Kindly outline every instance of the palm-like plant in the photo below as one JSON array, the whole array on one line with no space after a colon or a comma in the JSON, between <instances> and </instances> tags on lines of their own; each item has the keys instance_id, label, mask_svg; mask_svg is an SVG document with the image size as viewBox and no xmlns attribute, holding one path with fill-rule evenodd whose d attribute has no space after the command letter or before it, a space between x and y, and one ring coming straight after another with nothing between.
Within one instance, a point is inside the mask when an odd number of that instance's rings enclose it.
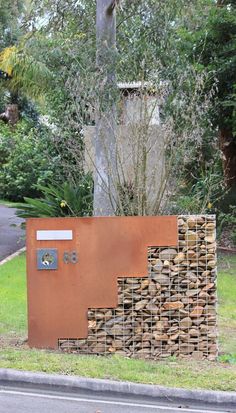
<instances>
[{"instance_id":1,"label":"palm-like plant","mask_svg":"<svg viewBox=\"0 0 236 413\"><path fill-rule=\"evenodd\" d=\"M26 44L22 46L14 46L5 48L0 54L0 69L8 74L7 85L10 91L17 93L21 92L23 94L31 98L36 99L43 95L47 91L48 83L52 77L52 74L45 64L35 59L35 58L27 49Z\"/></svg>"},{"instance_id":2,"label":"palm-like plant","mask_svg":"<svg viewBox=\"0 0 236 413\"><path fill-rule=\"evenodd\" d=\"M77 185L66 182L61 185L57 185L51 184L46 187L45 186L37 185L37 189L41 191L43 196L40 199L24 198L25 202L24 204L18 204L17 215L22 218L40 217L38 218L46 217L85 216L92 215L93 185L92 177L89 175L85 175Z\"/></svg>"},{"instance_id":3,"label":"palm-like plant","mask_svg":"<svg viewBox=\"0 0 236 413\"><path fill-rule=\"evenodd\" d=\"M26 43L23 42L22 45L7 47L0 54L0 70L6 74L6 75L3 81L4 83L3 87L10 91L12 98L12 104L7 107L4 113L0 115L1 119L14 125L19 119L18 112L17 98L19 94L35 100L40 100L46 93L49 83L53 76L51 71L47 67L46 65L35 58L26 47Z\"/></svg>"}]
</instances>

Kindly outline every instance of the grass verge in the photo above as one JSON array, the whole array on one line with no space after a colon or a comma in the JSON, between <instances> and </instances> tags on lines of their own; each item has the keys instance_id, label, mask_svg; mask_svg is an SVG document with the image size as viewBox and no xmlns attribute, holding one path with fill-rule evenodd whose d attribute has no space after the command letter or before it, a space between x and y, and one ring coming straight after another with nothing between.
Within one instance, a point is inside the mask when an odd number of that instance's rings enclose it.
<instances>
[{"instance_id":1,"label":"grass verge","mask_svg":"<svg viewBox=\"0 0 236 413\"><path fill-rule=\"evenodd\" d=\"M131 360L117 356L105 357L71 355L50 351L30 350L24 342L26 335L26 298L25 275L25 254L18 257L0 267L0 367L24 370L84 376L95 378L104 378L129 381L150 384L158 384L172 387L193 388L231 391L236 390L236 338L236 307L235 303L236 289L236 257L220 257L218 284L220 337L221 355L217 363L202 361L191 361L171 359L159 362L155 362L140 360Z\"/></svg>"},{"instance_id":2,"label":"grass verge","mask_svg":"<svg viewBox=\"0 0 236 413\"><path fill-rule=\"evenodd\" d=\"M11 335L21 336L26 334L26 269L25 254L23 254L1 266L0 267L0 336L13 336Z\"/></svg>"},{"instance_id":3,"label":"grass verge","mask_svg":"<svg viewBox=\"0 0 236 413\"><path fill-rule=\"evenodd\" d=\"M76 375L94 378L101 378L126 381L149 384L156 384L171 387L207 389L215 390L232 391L236 389L236 366L221 363L167 360L162 362L154 362L142 360L127 359L122 357L114 356L107 357L70 355L53 352L34 350L17 350L10 348L5 348L0 351L0 367L13 368L20 370L37 371L51 373L57 373L67 375Z\"/></svg>"},{"instance_id":4,"label":"grass verge","mask_svg":"<svg viewBox=\"0 0 236 413\"><path fill-rule=\"evenodd\" d=\"M218 276L218 309L219 317L218 321L220 334L219 337L220 352L222 361L228 359L234 361L236 364L236 255L219 255Z\"/></svg>"}]
</instances>

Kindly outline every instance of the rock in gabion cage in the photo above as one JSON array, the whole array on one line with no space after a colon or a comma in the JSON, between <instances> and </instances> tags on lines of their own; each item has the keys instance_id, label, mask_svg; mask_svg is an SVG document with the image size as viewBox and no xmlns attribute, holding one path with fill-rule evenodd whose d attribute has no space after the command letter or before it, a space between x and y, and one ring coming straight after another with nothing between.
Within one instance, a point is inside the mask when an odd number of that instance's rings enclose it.
<instances>
[{"instance_id":1,"label":"rock in gabion cage","mask_svg":"<svg viewBox=\"0 0 236 413\"><path fill-rule=\"evenodd\" d=\"M84 339L69 338L59 339L59 349L68 352L76 352L82 354L97 354L101 355L118 354L128 357L151 359L161 359L172 356L186 358L215 360L217 356L216 295L216 253L215 216L178 216L178 246L150 247L147 254L148 264L148 277L118 278L118 308L88 309L88 337Z\"/></svg>"}]
</instances>

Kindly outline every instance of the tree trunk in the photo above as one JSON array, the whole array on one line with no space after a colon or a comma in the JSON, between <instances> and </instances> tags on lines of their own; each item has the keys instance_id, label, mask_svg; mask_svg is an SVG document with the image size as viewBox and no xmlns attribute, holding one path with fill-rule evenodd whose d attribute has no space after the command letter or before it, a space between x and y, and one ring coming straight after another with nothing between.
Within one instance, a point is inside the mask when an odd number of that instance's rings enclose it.
<instances>
[{"instance_id":1,"label":"tree trunk","mask_svg":"<svg viewBox=\"0 0 236 413\"><path fill-rule=\"evenodd\" d=\"M223 161L223 167L225 182L228 187L232 187L236 186L236 137L234 137L232 129L225 127L220 127L219 137L220 149L222 153ZM229 2L228 0L217 0L217 7L226 7Z\"/></svg>"},{"instance_id":2,"label":"tree trunk","mask_svg":"<svg viewBox=\"0 0 236 413\"><path fill-rule=\"evenodd\" d=\"M116 91L115 67L116 53L116 30L115 1L107 0L97 0L97 13L96 22L97 44L97 63L99 83L98 92L98 98L96 120L95 161L94 188L94 215L114 215L116 211L116 111L115 99Z\"/></svg>"},{"instance_id":3,"label":"tree trunk","mask_svg":"<svg viewBox=\"0 0 236 413\"><path fill-rule=\"evenodd\" d=\"M228 4L228 0L217 0L217 5L216 3L217 7L224 7Z\"/></svg>"},{"instance_id":4,"label":"tree trunk","mask_svg":"<svg viewBox=\"0 0 236 413\"><path fill-rule=\"evenodd\" d=\"M236 185L236 140L233 135L232 130L224 128L221 128L220 131L219 135L220 141L220 147L223 157L223 166L225 181L228 187L232 187L232 186Z\"/></svg>"},{"instance_id":5,"label":"tree trunk","mask_svg":"<svg viewBox=\"0 0 236 413\"><path fill-rule=\"evenodd\" d=\"M0 114L0 120L4 121L4 122L14 126L19 120L19 111L18 104L10 104L9 106L8 104L4 113Z\"/></svg>"}]
</instances>

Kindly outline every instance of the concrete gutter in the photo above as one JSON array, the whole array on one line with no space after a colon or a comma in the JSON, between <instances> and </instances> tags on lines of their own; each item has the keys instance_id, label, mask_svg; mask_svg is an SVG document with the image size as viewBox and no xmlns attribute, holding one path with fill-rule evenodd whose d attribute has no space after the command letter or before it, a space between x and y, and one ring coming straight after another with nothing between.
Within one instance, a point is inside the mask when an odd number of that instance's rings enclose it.
<instances>
[{"instance_id":1,"label":"concrete gutter","mask_svg":"<svg viewBox=\"0 0 236 413\"><path fill-rule=\"evenodd\" d=\"M9 261L10 261L21 254L26 251L26 247L22 247L22 248L18 250L12 254L8 256L1 261L0 262L0 266L4 264Z\"/></svg>"},{"instance_id":2,"label":"concrete gutter","mask_svg":"<svg viewBox=\"0 0 236 413\"><path fill-rule=\"evenodd\" d=\"M85 378L83 377L58 375L42 373L36 373L23 371L19 371L11 369L0 369L0 385L3 384L11 386L16 385L24 386L28 385L40 387L47 386L65 391L80 389L93 391L96 392L109 392L123 394L133 396L140 396L153 397L171 402L203 402L207 404L212 404L223 407L230 406L236 407L236 392L213 391L201 390L191 390L176 388L170 388L162 386L139 384L128 382L122 382L109 380Z\"/></svg>"}]
</instances>

